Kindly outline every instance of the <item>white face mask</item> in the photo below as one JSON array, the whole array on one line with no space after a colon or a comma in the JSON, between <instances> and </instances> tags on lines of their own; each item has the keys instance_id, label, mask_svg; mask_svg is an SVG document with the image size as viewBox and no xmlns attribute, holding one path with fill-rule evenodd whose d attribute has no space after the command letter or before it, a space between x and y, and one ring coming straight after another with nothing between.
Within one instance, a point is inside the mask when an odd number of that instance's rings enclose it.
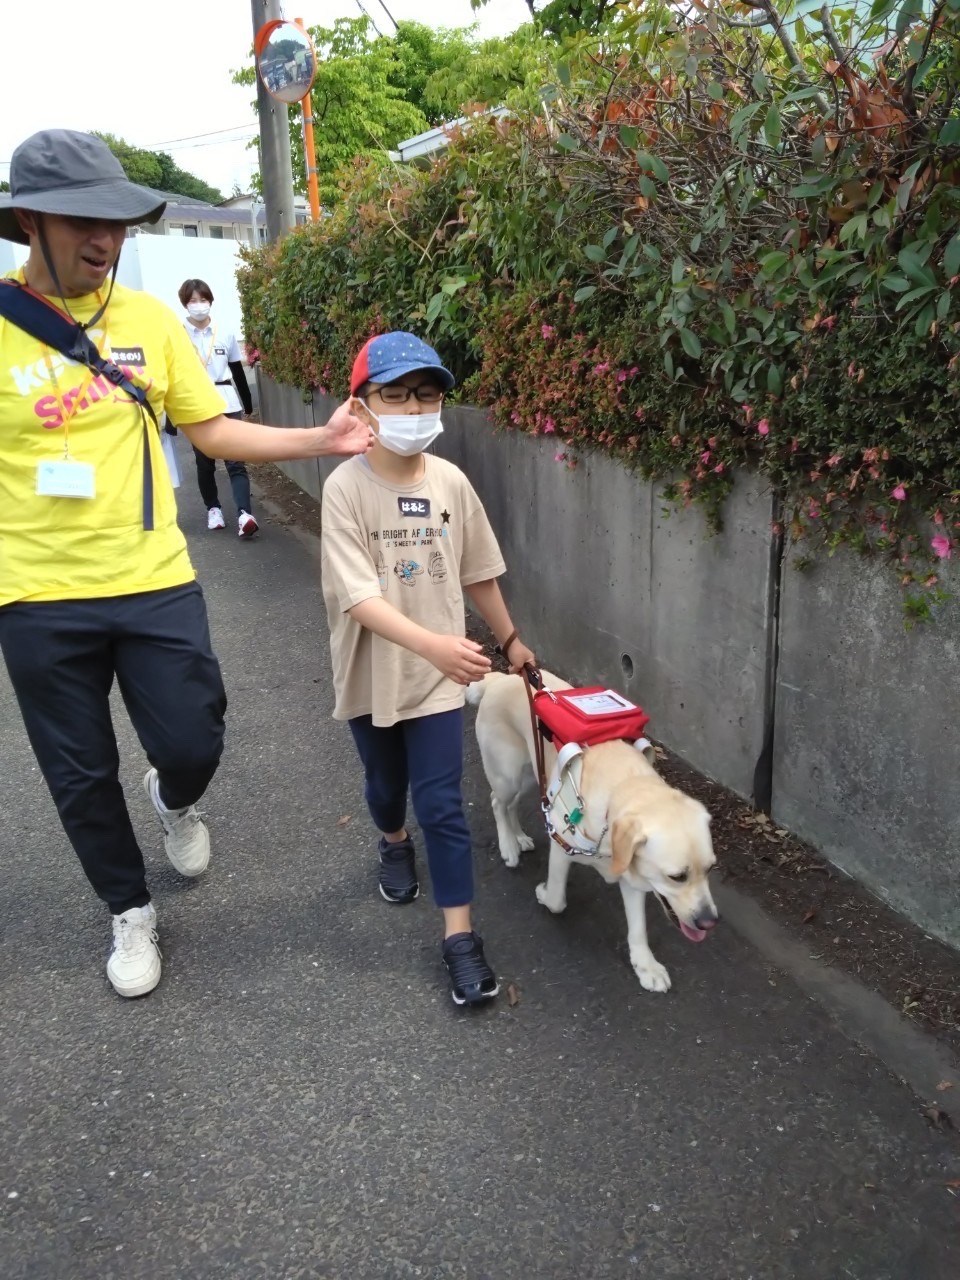
<instances>
[{"instance_id":1,"label":"white face mask","mask_svg":"<svg viewBox=\"0 0 960 1280\"><path fill-rule=\"evenodd\" d=\"M378 439L386 449L401 456L408 457L421 453L433 443L443 430L440 420L441 410L411 415L375 415L365 402L361 401L379 427Z\"/></svg>"},{"instance_id":2,"label":"white face mask","mask_svg":"<svg viewBox=\"0 0 960 1280\"><path fill-rule=\"evenodd\" d=\"M190 318L198 320L206 319L210 314L211 308L211 304L204 302L199 303L191 303L187 305L187 311Z\"/></svg>"}]
</instances>

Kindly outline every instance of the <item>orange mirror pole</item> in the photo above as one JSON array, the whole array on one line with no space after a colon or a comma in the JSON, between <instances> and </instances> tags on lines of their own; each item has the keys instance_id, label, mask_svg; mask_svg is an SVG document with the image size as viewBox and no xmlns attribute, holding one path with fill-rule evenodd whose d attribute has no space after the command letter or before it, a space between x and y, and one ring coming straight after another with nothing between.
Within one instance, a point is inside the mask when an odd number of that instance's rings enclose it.
<instances>
[{"instance_id":1,"label":"orange mirror pole","mask_svg":"<svg viewBox=\"0 0 960 1280\"><path fill-rule=\"evenodd\" d=\"M308 91L301 104L305 158L308 194L312 220L319 221L320 209L313 125L312 94ZM305 31L303 20L297 17L294 22L300 29Z\"/></svg>"}]
</instances>

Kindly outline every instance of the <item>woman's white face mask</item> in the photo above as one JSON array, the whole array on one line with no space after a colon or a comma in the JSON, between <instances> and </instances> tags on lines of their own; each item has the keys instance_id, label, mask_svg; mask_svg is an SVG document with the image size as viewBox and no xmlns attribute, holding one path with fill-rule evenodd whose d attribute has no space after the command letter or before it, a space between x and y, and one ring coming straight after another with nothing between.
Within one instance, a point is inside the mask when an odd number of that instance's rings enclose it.
<instances>
[{"instance_id":1,"label":"woman's white face mask","mask_svg":"<svg viewBox=\"0 0 960 1280\"><path fill-rule=\"evenodd\" d=\"M211 305L207 302L194 303L192 302L187 305L187 313L192 319L199 320L205 319L210 315Z\"/></svg>"},{"instance_id":2,"label":"woman's white face mask","mask_svg":"<svg viewBox=\"0 0 960 1280\"><path fill-rule=\"evenodd\" d=\"M387 414L376 415L362 399L364 406L379 428L378 439L385 448L398 455L408 457L421 453L431 445L444 430L440 420L441 413L439 409L429 413L391 415Z\"/></svg>"}]
</instances>

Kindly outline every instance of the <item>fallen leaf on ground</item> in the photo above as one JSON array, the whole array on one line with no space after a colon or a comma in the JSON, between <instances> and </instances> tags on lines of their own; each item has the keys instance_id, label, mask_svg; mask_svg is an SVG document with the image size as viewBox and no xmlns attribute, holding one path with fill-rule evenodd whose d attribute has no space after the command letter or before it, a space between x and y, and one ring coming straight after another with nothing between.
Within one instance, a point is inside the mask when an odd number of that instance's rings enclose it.
<instances>
[{"instance_id":1,"label":"fallen leaf on ground","mask_svg":"<svg viewBox=\"0 0 960 1280\"><path fill-rule=\"evenodd\" d=\"M953 1082L945 1079L940 1081L936 1088L938 1092L944 1092L954 1087Z\"/></svg>"},{"instance_id":2,"label":"fallen leaf on ground","mask_svg":"<svg viewBox=\"0 0 960 1280\"><path fill-rule=\"evenodd\" d=\"M933 1105L923 1109L922 1113L931 1123L935 1127L945 1129L952 1128L952 1122L950 1116L941 1108L935 1105Z\"/></svg>"},{"instance_id":3,"label":"fallen leaf on ground","mask_svg":"<svg viewBox=\"0 0 960 1280\"><path fill-rule=\"evenodd\" d=\"M520 1002L520 994L517 985L510 983L507 990L508 1001L509 1007L516 1007Z\"/></svg>"},{"instance_id":4,"label":"fallen leaf on ground","mask_svg":"<svg viewBox=\"0 0 960 1280\"><path fill-rule=\"evenodd\" d=\"M347 825L352 819L352 815L344 815L339 817L336 825L339 827L343 827Z\"/></svg>"},{"instance_id":5,"label":"fallen leaf on ground","mask_svg":"<svg viewBox=\"0 0 960 1280\"><path fill-rule=\"evenodd\" d=\"M807 924L816 917L817 913L816 909L810 908L803 916L801 920L801 924Z\"/></svg>"}]
</instances>

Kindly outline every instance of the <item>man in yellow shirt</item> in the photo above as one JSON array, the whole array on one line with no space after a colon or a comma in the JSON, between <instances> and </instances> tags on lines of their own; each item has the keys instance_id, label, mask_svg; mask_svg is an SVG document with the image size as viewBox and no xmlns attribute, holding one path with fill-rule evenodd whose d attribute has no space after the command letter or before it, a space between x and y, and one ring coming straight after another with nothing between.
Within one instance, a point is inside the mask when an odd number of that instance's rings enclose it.
<instances>
[{"instance_id":1,"label":"man in yellow shirt","mask_svg":"<svg viewBox=\"0 0 960 1280\"><path fill-rule=\"evenodd\" d=\"M66 831L90 882L113 915L113 945L106 974L120 996L143 996L158 984L161 968L155 913L118 775L118 750L107 699L115 679L151 766L143 783L161 823L166 854L182 875L199 876L210 861L209 834L196 809L222 753L226 696L210 640L204 601L177 522L174 496L155 423L164 411L206 456L255 462L364 453L373 443L372 431L342 405L324 428L283 430L229 419L178 318L157 299L115 285L116 265L128 226L159 220L165 206L156 193L130 183L104 142L83 133L55 129L32 135L13 152L9 195L0 197L0 237L29 245L29 258L14 282L0 284L0 290L25 289L77 324L150 403L148 413L116 382L44 345L0 309L0 646L35 754Z\"/></svg>"}]
</instances>

